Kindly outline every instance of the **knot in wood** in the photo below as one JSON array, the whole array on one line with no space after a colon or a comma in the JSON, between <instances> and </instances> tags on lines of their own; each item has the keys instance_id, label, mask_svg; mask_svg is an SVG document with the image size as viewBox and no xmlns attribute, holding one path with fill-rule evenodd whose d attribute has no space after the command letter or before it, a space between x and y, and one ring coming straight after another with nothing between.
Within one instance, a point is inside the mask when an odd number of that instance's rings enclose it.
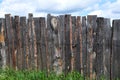
<instances>
[{"instance_id":1,"label":"knot in wood","mask_svg":"<svg viewBox=\"0 0 120 80\"><path fill-rule=\"evenodd\" d=\"M53 30L56 30L57 28L57 18L53 17L52 19L51 17L51 22L50 22Z\"/></svg>"}]
</instances>

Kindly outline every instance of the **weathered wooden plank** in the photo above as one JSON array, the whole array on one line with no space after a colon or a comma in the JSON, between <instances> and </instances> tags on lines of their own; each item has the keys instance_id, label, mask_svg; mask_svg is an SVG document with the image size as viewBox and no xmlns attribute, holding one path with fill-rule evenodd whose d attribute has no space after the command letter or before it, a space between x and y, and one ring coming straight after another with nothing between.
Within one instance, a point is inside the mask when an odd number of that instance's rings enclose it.
<instances>
[{"instance_id":1,"label":"weathered wooden plank","mask_svg":"<svg viewBox=\"0 0 120 80\"><path fill-rule=\"evenodd\" d=\"M111 64L112 68L112 78L113 80L117 78L120 79L120 53L119 55L120 49L119 47L120 43L120 36L119 38L120 30L120 20L113 20L113 25L112 23L113 27L113 35L112 48L112 66Z\"/></svg>"},{"instance_id":2,"label":"weathered wooden plank","mask_svg":"<svg viewBox=\"0 0 120 80\"><path fill-rule=\"evenodd\" d=\"M35 70L36 69L37 69L38 66L37 61L37 51L36 38L35 30L34 19L32 22L32 32L33 42L33 46L34 58L34 66L33 64Z\"/></svg>"},{"instance_id":3,"label":"weathered wooden plank","mask_svg":"<svg viewBox=\"0 0 120 80\"><path fill-rule=\"evenodd\" d=\"M46 25L45 18L43 17L41 17L39 23L40 21L40 37L41 35L40 44L40 48L41 52L40 50L41 54L40 52L41 56L42 66L42 70L47 70L47 63L46 50L46 41L45 43L46 34L45 36L46 31L45 33L46 29Z\"/></svg>"},{"instance_id":4,"label":"weathered wooden plank","mask_svg":"<svg viewBox=\"0 0 120 80\"><path fill-rule=\"evenodd\" d=\"M65 32L65 73L67 73L71 71L71 60L72 46L72 24L71 15L65 15L65 30L64 28Z\"/></svg>"},{"instance_id":5,"label":"weathered wooden plank","mask_svg":"<svg viewBox=\"0 0 120 80\"><path fill-rule=\"evenodd\" d=\"M36 40L35 29L33 17L33 13L32 15L30 12L28 21L29 33L29 52L30 50L29 55L30 66L31 68L29 69L36 69L37 67L37 57L36 44Z\"/></svg>"},{"instance_id":6,"label":"weathered wooden plank","mask_svg":"<svg viewBox=\"0 0 120 80\"><path fill-rule=\"evenodd\" d=\"M24 60L22 58L22 47L21 49L22 45L21 47L22 43L21 40L21 36L20 23L19 16L15 16L14 20L14 24L16 39L15 37L16 41L16 52L15 50L16 54L15 54L17 57L17 67L18 69L22 69L22 61L20 60Z\"/></svg>"},{"instance_id":7,"label":"weathered wooden plank","mask_svg":"<svg viewBox=\"0 0 120 80\"><path fill-rule=\"evenodd\" d=\"M27 37L26 38L27 34L25 33L27 33L26 28L27 28L26 23L26 17L20 17L20 22L21 36L21 41L22 45L21 43L22 51L22 67L23 69L27 69L27 65L25 64L27 64L26 59L26 55L27 53L26 48L26 44L28 44L28 40L26 43Z\"/></svg>"},{"instance_id":8,"label":"weathered wooden plank","mask_svg":"<svg viewBox=\"0 0 120 80\"><path fill-rule=\"evenodd\" d=\"M54 52L54 44L53 46L54 42L53 39L54 41L53 36L53 30L51 26L51 17L52 17L49 13L47 16L47 23L46 36L46 41L47 41L46 45L46 49L47 53L46 51L47 57L47 70L49 73L52 69L52 64Z\"/></svg>"},{"instance_id":9,"label":"weathered wooden plank","mask_svg":"<svg viewBox=\"0 0 120 80\"><path fill-rule=\"evenodd\" d=\"M0 67L4 69L6 66L6 53L5 40L4 27L5 29L5 20L2 18L0 18L0 46L1 44L0 49Z\"/></svg>"},{"instance_id":10,"label":"weathered wooden plank","mask_svg":"<svg viewBox=\"0 0 120 80\"><path fill-rule=\"evenodd\" d=\"M83 74L83 60L82 47L82 28L81 17L79 15L77 18L78 32L79 30L78 34L78 38L79 42L78 41L79 45L79 52L80 60L79 58L80 64L80 73Z\"/></svg>"},{"instance_id":11,"label":"weathered wooden plank","mask_svg":"<svg viewBox=\"0 0 120 80\"><path fill-rule=\"evenodd\" d=\"M87 65L86 67L87 63L87 28L86 21L86 17L84 17L86 16L82 17L82 47L83 61L83 69L84 71L83 72L84 76L87 76Z\"/></svg>"},{"instance_id":12,"label":"weathered wooden plank","mask_svg":"<svg viewBox=\"0 0 120 80\"><path fill-rule=\"evenodd\" d=\"M97 55L93 52L93 48L94 44L93 46L94 42L93 44L94 40L94 37L96 36L93 35L96 27L96 20L97 16L93 16L89 15L87 17L87 67L88 75L90 76L90 80L94 79L93 78L94 69L93 71L94 67L93 69L94 62L93 64L94 59L94 55Z\"/></svg>"},{"instance_id":13,"label":"weathered wooden plank","mask_svg":"<svg viewBox=\"0 0 120 80\"><path fill-rule=\"evenodd\" d=\"M53 43L54 47L54 51L53 58L52 68L53 66L53 71L58 75L62 73L62 62L61 53L60 40L61 40L59 34L60 36L60 30L59 32L60 27L59 24L59 20L57 16L52 16L51 19L51 27L53 31L53 41L54 45Z\"/></svg>"},{"instance_id":14,"label":"weathered wooden plank","mask_svg":"<svg viewBox=\"0 0 120 80\"><path fill-rule=\"evenodd\" d=\"M77 49L76 47L77 43L77 37L78 33L77 33L76 20L76 16L72 16L71 19L72 17L72 49L73 49L71 63L71 68L72 72L74 70L78 71L77 70L76 68L78 67L76 63L75 65L75 59L78 59L76 58L77 56L76 57ZM79 65L79 64L78 63L78 65Z\"/></svg>"},{"instance_id":15,"label":"weathered wooden plank","mask_svg":"<svg viewBox=\"0 0 120 80\"><path fill-rule=\"evenodd\" d=\"M97 43L95 42L97 42L97 38L96 34L97 30L97 25L96 20L97 22L97 17L98 16L95 15L91 16L91 23L93 31L92 29L92 34L93 40L92 38L93 42L93 53L91 54L92 62L92 78L95 79L96 77L96 49L97 51L96 47Z\"/></svg>"},{"instance_id":16,"label":"weathered wooden plank","mask_svg":"<svg viewBox=\"0 0 120 80\"><path fill-rule=\"evenodd\" d=\"M15 64L15 60L14 57L15 59L14 50L14 41L13 34L12 23L12 19L10 15L11 14L6 14L5 17L5 22L6 28L5 26L7 38L6 39L8 43L7 44L8 48L7 57L7 61L8 67L12 67L12 63L15 69L16 66ZM13 59L12 57L13 55ZM11 58L12 58L12 59L11 60Z\"/></svg>"},{"instance_id":17,"label":"weathered wooden plank","mask_svg":"<svg viewBox=\"0 0 120 80\"><path fill-rule=\"evenodd\" d=\"M59 45L61 50L61 54L62 64L62 71L65 72L65 38L64 25L65 22L64 21L65 17L64 19L65 16L64 15L60 15L59 17L59 21L58 26L59 24L59 30L58 28L59 32L59 40L60 38L59 42L60 40L60 45Z\"/></svg>"},{"instance_id":18,"label":"weathered wooden plank","mask_svg":"<svg viewBox=\"0 0 120 80\"><path fill-rule=\"evenodd\" d=\"M10 33L11 31L12 40L12 44L11 42L12 48L12 54L10 58L11 58L11 64L12 68L17 69L16 64L16 52L14 42L15 38L14 34L15 36L14 32L14 28L13 30L14 26L14 18L15 17L11 16L11 26L12 24L11 28Z\"/></svg>"},{"instance_id":19,"label":"weathered wooden plank","mask_svg":"<svg viewBox=\"0 0 120 80\"><path fill-rule=\"evenodd\" d=\"M40 45L41 43L40 44L41 36L41 29L40 22L40 18L33 18L34 20L35 30L36 38L37 52L38 56L37 57L38 61L37 59L38 69L42 70L42 65L41 58L42 60L41 53L42 55L41 51L41 47Z\"/></svg>"},{"instance_id":20,"label":"weathered wooden plank","mask_svg":"<svg viewBox=\"0 0 120 80\"><path fill-rule=\"evenodd\" d=\"M106 18L104 18L104 30L103 28L104 33L103 38L104 36L103 43L103 64L104 66L103 65L104 69L104 75L106 80L110 80L110 58L111 44L111 32L110 19Z\"/></svg>"},{"instance_id":21,"label":"weathered wooden plank","mask_svg":"<svg viewBox=\"0 0 120 80\"><path fill-rule=\"evenodd\" d=\"M97 32L96 30L97 34L96 32L97 39L97 43L96 48L97 46L96 55L96 76L98 80L100 79L100 78L104 73L103 69L104 71L103 64L103 47L104 35L103 37L104 33L104 18L97 18Z\"/></svg>"},{"instance_id":22,"label":"weathered wooden plank","mask_svg":"<svg viewBox=\"0 0 120 80\"><path fill-rule=\"evenodd\" d=\"M79 72L80 72L81 67L79 66L81 65L80 62L80 33L79 35L80 31L80 17L77 17L76 21L76 25L75 38L75 44L74 42L73 48L73 50L75 46L76 47L75 58L75 70Z\"/></svg>"},{"instance_id":23,"label":"weathered wooden plank","mask_svg":"<svg viewBox=\"0 0 120 80\"><path fill-rule=\"evenodd\" d=\"M23 22L24 23L23 26L22 30L24 31L23 34L24 44L25 58L25 68L28 69L29 69L30 65L29 64L29 28L27 24L26 23L26 17L23 17L23 21L21 17L21 19Z\"/></svg>"}]
</instances>

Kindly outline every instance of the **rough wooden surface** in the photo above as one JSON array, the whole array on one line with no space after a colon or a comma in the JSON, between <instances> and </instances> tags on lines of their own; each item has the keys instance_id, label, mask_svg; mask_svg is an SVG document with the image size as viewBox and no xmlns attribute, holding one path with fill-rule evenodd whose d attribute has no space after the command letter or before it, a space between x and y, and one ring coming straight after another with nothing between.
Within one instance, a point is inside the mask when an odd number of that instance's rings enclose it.
<instances>
[{"instance_id":1,"label":"rough wooden surface","mask_svg":"<svg viewBox=\"0 0 120 80\"><path fill-rule=\"evenodd\" d=\"M13 43L14 45L13 39L14 39L12 35L13 35L12 32L13 31L12 28L12 22L11 15L10 14L6 14L5 17L5 23L6 27L5 25L6 33L7 36L6 37L7 44L6 44L8 47L7 54L6 52L7 56L6 54L7 58L7 66L12 67L12 64L14 64L13 67L14 65L14 69L15 67L14 57L13 58L12 60L12 56L14 56L14 55L13 48L14 50L14 46Z\"/></svg>"},{"instance_id":2,"label":"rough wooden surface","mask_svg":"<svg viewBox=\"0 0 120 80\"><path fill-rule=\"evenodd\" d=\"M42 69L45 70L47 69L47 62L44 61L47 61L46 52L46 46L45 42L46 44L45 40L46 36L45 33L46 29L46 25L45 18L40 18L40 28L41 32L40 30L41 34L40 33L41 37L40 41L41 45L41 53L42 65Z\"/></svg>"},{"instance_id":3,"label":"rough wooden surface","mask_svg":"<svg viewBox=\"0 0 120 80\"><path fill-rule=\"evenodd\" d=\"M22 69L27 69L27 65L25 64L27 64L26 59L26 53L27 55L26 46L27 42L26 41L27 38L25 37L27 36L26 31L27 30L26 27L27 29L26 22L26 17L20 17L20 22L21 36L21 41L22 45L21 43L22 51Z\"/></svg>"},{"instance_id":4,"label":"rough wooden surface","mask_svg":"<svg viewBox=\"0 0 120 80\"><path fill-rule=\"evenodd\" d=\"M0 18L0 67L5 68L6 66L6 53L5 40L4 27L5 29L5 20L2 18Z\"/></svg>"},{"instance_id":5,"label":"rough wooden surface","mask_svg":"<svg viewBox=\"0 0 120 80\"><path fill-rule=\"evenodd\" d=\"M104 35L103 46L103 59L104 71L104 75L106 79L106 80L110 80L110 58L111 44L111 30L110 19L106 18L104 18L104 27L103 32L104 30L104 34L103 37Z\"/></svg>"},{"instance_id":6,"label":"rough wooden surface","mask_svg":"<svg viewBox=\"0 0 120 80\"><path fill-rule=\"evenodd\" d=\"M29 32L29 63L31 67L31 69L33 69L37 68L37 57L36 44L36 40L35 29L33 17L33 14L29 14L28 24Z\"/></svg>"},{"instance_id":7,"label":"rough wooden surface","mask_svg":"<svg viewBox=\"0 0 120 80\"><path fill-rule=\"evenodd\" d=\"M58 22L59 28L59 33L60 41L60 45L59 45L61 49L61 55L62 63L63 73L65 70L65 36L64 27L65 29L64 21L64 17L66 16L62 15L60 16L59 17L59 24Z\"/></svg>"},{"instance_id":8,"label":"rough wooden surface","mask_svg":"<svg viewBox=\"0 0 120 80\"><path fill-rule=\"evenodd\" d=\"M78 31L76 24L76 16L72 16L71 19L72 17L72 50L73 48L72 57L72 63L71 61L72 67L71 65L72 72L73 70L77 70L79 69L75 66L80 64L76 64L77 62L76 61L77 57L76 59L77 55L76 57L77 50L77 46L76 48L77 44L77 36L78 38L77 34L78 35L77 31L78 33L77 29Z\"/></svg>"},{"instance_id":9,"label":"rough wooden surface","mask_svg":"<svg viewBox=\"0 0 120 80\"><path fill-rule=\"evenodd\" d=\"M20 25L19 16L15 16L14 22L15 22L14 26L15 30L14 30L16 35L15 39L16 37L16 45L15 49L16 51L15 56L17 57L17 67L18 69L22 69L22 59L23 61L22 52L22 47L21 36L21 32ZM16 55L17 55L18 56L16 56Z\"/></svg>"},{"instance_id":10,"label":"rough wooden surface","mask_svg":"<svg viewBox=\"0 0 120 80\"><path fill-rule=\"evenodd\" d=\"M96 27L96 20L97 16L93 16L89 15L87 17L87 66L88 76L90 76L90 80L94 79L93 78L93 68L94 62L93 64L94 58L94 56L97 54L93 52L93 48L94 44L93 46L94 42L93 43L94 39L95 36L93 35Z\"/></svg>"},{"instance_id":11,"label":"rough wooden surface","mask_svg":"<svg viewBox=\"0 0 120 80\"><path fill-rule=\"evenodd\" d=\"M103 37L104 33L104 29L103 31L104 27L104 18L97 18L97 34L96 32L97 40L97 44L96 48L97 46L96 55L96 76L98 80L99 80L102 75L104 74L103 69L104 71L104 68L103 65L104 67L103 62L103 47L104 41L103 43L104 39L104 35Z\"/></svg>"},{"instance_id":12,"label":"rough wooden surface","mask_svg":"<svg viewBox=\"0 0 120 80\"><path fill-rule=\"evenodd\" d=\"M40 47L41 42L40 44L41 34L41 29L40 22L40 18L33 18L34 22L35 30L36 40L37 54L37 69L42 69L42 61L41 63L42 59L42 55L40 54L43 54L39 51L41 51L41 45Z\"/></svg>"},{"instance_id":13,"label":"rough wooden surface","mask_svg":"<svg viewBox=\"0 0 120 80\"><path fill-rule=\"evenodd\" d=\"M47 55L47 69L49 73L52 69L52 64L54 52L54 43L53 39L54 41L53 36L53 30L51 26L51 22L50 24L51 18L52 17L49 13L47 16L47 23L46 36L47 45L46 43L46 49L47 53L46 51Z\"/></svg>"},{"instance_id":14,"label":"rough wooden surface","mask_svg":"<svg viewBox=\"0 0 120 80\"><path fill-rule=\"evenodd\" d=\"M120 40L119 42L120 38L119 36L120 32L120 20L114 20L113 23L113 35L112 48L112 57L113 55L112 60L112 77L113 79L118 78L119 80L120 76L120 56L119 51L120 53L120 47L119 49L120 45Z\"/></svg>"},{"instance_id":15,"label":"rough wooden surface","mask_svg":"<svg viewBox=\"0 0 120 80\"><path fill-rule=\"evenodd\" d=\"M83 71L84 69L83 73L86 77L87 71L87 65L86 67L87 63L86 65L87 61L87 28L86 21L86 17L84 17L86 16L82 17L82 46L83 60Z\"/></svg>"},{"instance_id":16,"label":"rough wooden surface","mask_svg":"<svg viewBox=\"0 0 120 80\"><path fill-rule=\"evenodd\" d=\"M71 33L72 35L71 30L72 30L71 27L72 29L71 20L71 16L69 15L65 15L65 25L64 23L65 27L64 29L65 31L65 73L66 73L70 72L71 68L71 61L72 53L71 46L72 46L71 42L72 38Z\"/></svg>"}]
</instances>

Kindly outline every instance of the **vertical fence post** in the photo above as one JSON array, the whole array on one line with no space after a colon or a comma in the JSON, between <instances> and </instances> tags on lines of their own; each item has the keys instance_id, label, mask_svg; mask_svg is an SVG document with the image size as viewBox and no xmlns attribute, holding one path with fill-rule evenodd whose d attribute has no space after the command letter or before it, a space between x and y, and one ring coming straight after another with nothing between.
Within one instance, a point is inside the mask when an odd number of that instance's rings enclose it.
<instances>
[{"instance_id":1,"label":"vertical fence post","mask_svg":"<svg viewBox=\"0 0 120 80\"><path fill-rule=\"evenodd\" d=\"M89 16L91 15L87 16L87 65L88 71L87 69L88 73L89 77L90 75L90 80L94 79L93 78L93 68L94 62L93 64L94 57L96 54L97 53L93 53L93 48L94 44L93 46L94 37L93 34L95 30L94 30L96 27L96 20L97 16Z\"/></svg>"},{"instance_id":2,"label":"vertical fence post","mask_svg":"<svg viewBox=\"0 0 120 80\"><path fill-rule=\"evenodd\" d=\"M72 52L72 26L71 22L72 24L71 20L71 16L69 15L65 15L65 30L64 28L65 32L65 73L67 73L71 71L71 58L73 53Z\"/></svg>"},{"instance_id":3,"label":"vertical fence post","mask_svg":"<svg viewBox=\"0 0 120 80\"><path fill-rule=\"evenodd\" d=\"M79 40L78 38L79 42L80 48L79 47L80 51L80 61L79 59L80 63L80 73L83 74L83 60L82 47L82 28L81 17L78 16L77 18L77 22L79 29L78 27L79 31L78 33L80 34L78 36Z\"/></svg>"},{"instance_id":4,"label":"vertical fence post","mask_svg":"<svg viewBox=\"0 0 120 80\"><path fill-rule=\"evenodd\" d=\"M14 22L14 26L15 30L13 31L15 31L14 35L16 35L15 39L16 39L15 43L16 43L15 47L16 45L15 49L16 47L16 53L17 57L16 55L17 59L17 67L18 69L22 69L22 59L23 61L22 56L22 48L21 44L22 46L21 38L21 34L20 23L19 16L15 16Z\"/></svg>"},{"instance_id":5,"label":"vertical fence post","mask_svg":"<svg viewBox=\"0 0 120 80\"><path fill-rule=\"evenodd\" d=\"M4 69L6 66L6 53L5 40L4 27L5 29L5 20L2 18L0 18L0 67L2 67Z\"/></svg>"},{"instance_id":6,"label":"vertical fence post","mask_svg":"<svg viewBox=\"0 0 120 80\"><path fill-rule=\"evenodd\" d=\"M29 43L26 41L27 39L26 35L27 36L26 32L27 33L26 27L27 29L26 22L26 17L20 17L20 22L21 36L21 41L22 45L21 43L22 51L22 67L23 69L27 69L27 65L25 64L27 64L26 59L26 53L27 55L26 46L28 45L25 45Z\"/></svg>"},{"instance_id":7,"label":"vertical fence post","mask_svg":"<svg viewBox=\"0 0 120 80\"><path fill-rule=\"evenodd\" d=\"M111 47L111 32L110 19L106 18L104 18L104 22L103 33L104 33L103 38L104 36L103 43L103 63L104 71L104 75L106 80L110 80L110 53L111 49L110 51Z\"/></svg>"},{"instance_id":8,"label":"vertical fence post","mask_svg":"<svg viewBox=\"0 0 120 80\"><path fill-rule=\"evenodd\" d=\"M43 70L42 67L43 69L42 65L43 67L42 63L43 65L42 60L41 46L39 45L44 44L40 42L41 40L41 29L40 22L40 18L32 18L34 19L35 31L36 36L36 40L37 54L37 65L38 63L37 69ZM44 48L43 47L43 49L44 49Z\"/></svg>"},{"instance_id":9,"label":"vertical fence post","mask_svg":"<svg viewBox=\"0 0 120 80\"><path fill-rule=\"evenodd\" d=\"M30 52L29 53L30 57L29 55L30 61L31 70L32 69L37 69L37 55L36 44L36 40L35 29L33 17L33 13L32 15L30 12L28 21L29 33L29 50Z\"/></svg>"},{"instance_id":10,"label":"vertical fence post","mask_svg":"<svg viewBox=\"0 0 120 80\"><path fill-rule=\"evenodd\" d=\"M40 33L41 31L40 36L41 36L40 43L41 52L40 55L41 53L42 65L42 70L47 70L47 59L46 55L47 57L46 52L46 43L45 45L46 41L45 39L46 37L46 31L45 33L46 29L46 23L45 18L40 18L40 22L39 20L40 24Z\"/></svg>"},{"instance_id":11,"label":"vertical fence post","mask_svg":"<svg viewBox=\"0 0 120 80\"><path fill-rule=\"evenodd\" d=\"M59 28L59 34L60 44L61 52L62 66L62 71L65 72L65 33L64 29L65 17L64 19L65 16L64 15L60 15L59 18L59 24L58 22Z\"/></svg>"},{"instance_id":12,"label":"vertical fence post","mask_svg":"<svg viewBox=\"0 0 120 80\"><path fill-rule=\"evenodd\" d=\"M103 49L104 45L103 47L104 41L104 18L97 18L97 34L96 32L97 40L97 44L96 48L97 46L96 55L96 76L98 80L100 80L101 76L102 77L104 73L103 69L104 71L103 64Z\"/></svg>"},{"instance_id":13,"label":"vertical fence post","mask_svg":"<svg viewBox=\"0 0 120 80\"><path fill-rule=\"evenodd\" d=\"M5 31L7 36L6 37L7 44L8 48L7 55L7 65L8 67L12 67L13 65L13 68L16 68L15 56L14 43L13 31L12 24L13 26L12 21L13 23L12 18L10 14L6 14L5 17L5 28L6 30Z\"/></svg>"},{"instance_id":14,"label":"vertical fence post","mask_svg":"<svg viewBox=\"0 0 120 80\"><path fill-rule=\"evenodd\" d=\"M47 16L47 24L46 37L47 42L46 45L46 49L47 53L46 51L47 55L47 66L48 74L52 69L52 64L54 52L54 43L53 39L54 41L53 36L53 30L51 24L51 19L52 17L49 13Z\"/></svg>"},{"instance_id":15,"label":"vertical fence post","mask_svg":"<svg viewBox=\"0 0 120 80\"><path fill-rule=\"evenodd\" d=\"M86 16L82 17L82 47L83 61L83 73L85 77L87 73L87 65L86 67L87 63L87 30L86 21L86 17L84 17Z\"/></svg>"},{"instance_id":16,"label":"vertical fence post","mask_svg":"<svg viewBox=\"0 0 120 80\"><path fill-rule=\"evenodd\" d=\"M78 27L76 25L76 16L72 16L71 19L72 17L72 47L73 51L71 63L72 64L71 68L73 72L73 70L79 71L78 67L79 68L80 67L76 65L79 65L79 62L78 64L76 58L77 60L76 56L77 57L76 53L77 55L77 46L76 48L77 44L78 31ZM78 55L78 57L79 57L79 56ZM79 60L79 59L78 58L78 60Z\"/></svg>"},{"instance_id":17,"label":"vertical fence post","mask_svg":"<svg viewBox=\"0 0 120 80\"><path fill-rule=\"evenodd\" d=\"M120 47L119 49L120 45L120 36L119 38L120 30L120 20L113 20L113 25L112 23L113 27L113 34L112 47L112 57L113 55L112 60L112 66L111 64L112 68L112 78L113 80L118 78L119 80L120 78L120 56L119 51L120 53Z\"/></svg>"}]
</instances>

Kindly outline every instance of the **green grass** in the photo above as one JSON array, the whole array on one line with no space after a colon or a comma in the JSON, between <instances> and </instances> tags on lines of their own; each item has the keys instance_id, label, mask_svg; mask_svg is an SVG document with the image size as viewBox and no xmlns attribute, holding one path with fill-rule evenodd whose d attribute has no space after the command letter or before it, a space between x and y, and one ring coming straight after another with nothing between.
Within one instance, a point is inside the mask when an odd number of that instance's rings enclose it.
<instances>
[{"instance_id":1,"label":"green grass","mask_svg":"<svg viewBox=\"0 0 120 80\"><path fill-rule=\"evenodd\" d=\"M62 74L58 76L51 72L51 74L50 72L48 76L45 71L41 71L31 70L27 71L29 70L18 70L16 71L12 69L3 69L5 70L0 69L0 80L88 80L90 79L85 79L85 77L84 77L77 72L71 72L66 75ZM105 80L105 78L103 77L99 80ZM118 80L120 79L115 79Z\"/></svg>"},{"instance_id":2,"label":"green grass","mask_svg":"<svg viewBox=\"0 0 120 80\"><path fill-rule=\"evenodd\" d=\"M51 72L51 73L48 74L50 75L45 74L47 73L43 71L29 70L30 71L26 70L18 70L16 71L12 69L8 69L2 70L1 68L0 73L0 80L84 80L84 77L79 74L80 73L75 72L71 72L66 75L66 76L63 74L62 74L58 76Z\"/></svg>"}]
</instances>

